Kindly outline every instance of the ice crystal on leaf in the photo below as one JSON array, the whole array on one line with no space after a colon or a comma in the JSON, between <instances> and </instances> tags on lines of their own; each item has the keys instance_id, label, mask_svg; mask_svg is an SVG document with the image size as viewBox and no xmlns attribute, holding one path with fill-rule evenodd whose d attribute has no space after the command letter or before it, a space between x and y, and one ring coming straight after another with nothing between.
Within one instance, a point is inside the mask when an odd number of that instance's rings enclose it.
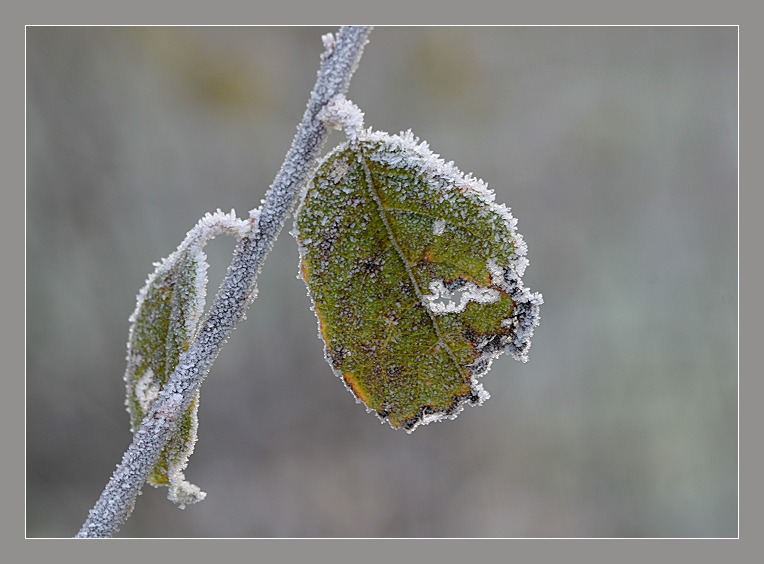
<instances>
[{"instance_id":1,"label":"ice crystal on leaf","mask_svg":"<svg viewBox=\"0 0 764 564\"><path fill-rule=\"evenodd\" d=\"M136 308L130 318L131 327L127 347L127 366L125 374L127 393L126 403L133 433L137 432L161 390L167 383L181 356L189 347L199 327L205 303L208 266L203 248L207 241L221 234L229 234L241 239L252 227L252 222L238 219L232 209L230 215L219 212L205 215L188 234L176 251L159 263L138 295ZM177 430L168 442L147 481L154 486L169 486L168 498L181 507L204 499L205 495L198 487L185 481L183 472L193 451L197 436L199 395L197 389L189 406L180 419Z\"/></svg>"},{"instance_id":2,"label":"ice crystal on leaf","mask_svg":"<svg viewBox=\"0 0 764 564\"><path fill-rule=\"evenodd\" d=\"M343 95L339 95L334 98L320 111L318 116L327 126L342 130L349 139L354 139L361 133L363 128L364 114L354 103L348 100Z\"/></svg>"},{"instance_id":3,"label":"ice crystal on leaf","mask_svg":"<svg viewBox=\"0 0 764 564\"><path fill-rule=\"evenodd\" d=\"M446 224L445 220L439 219L437 219L433 224L433 233L438 236L443 234L445 230Z\"/></svg>"},{"instance_id":4,"label":"ice crystal on leaf","mask_svg":"<svg viewBox=\"0 0 764 564\"><path fill-rule=\"evenodd\" d=\"M516 230L516 221L506 206L494 203L495 195L482 181L460 172L453 163L443 161L409 131L398 135L359 129L358 116L340 100L328 123L356 133L326 156L307 189L293 231L300 247L301 272L313 303L328 363L358 400L396 428L415 429L418 425L456 416L465 404L480 405L488 396L478 381L498 355L507 351L515 358L525 362L543 298L524 287L521 278L527 264L526 245Z\"/></svg>"},{"instance_id":5,"label":"ice crystal on leaf","mask_svg":"<svg viewBox=\"0 0 764 564\"><path fill-rule=\"evenodd\" d=\"M473 282L464 283L460 280L456 281L453 288L447 288L442 280L430 281L430 288L431 294L423 295L425 305L436 315L440 315L448 313L458 313L464 311L470 300L478 303L493 303L499 300L501 295L498 290L488 287L481 287ZM451 300L458 295L458 303Z\"/></svg>"}]
</instances>

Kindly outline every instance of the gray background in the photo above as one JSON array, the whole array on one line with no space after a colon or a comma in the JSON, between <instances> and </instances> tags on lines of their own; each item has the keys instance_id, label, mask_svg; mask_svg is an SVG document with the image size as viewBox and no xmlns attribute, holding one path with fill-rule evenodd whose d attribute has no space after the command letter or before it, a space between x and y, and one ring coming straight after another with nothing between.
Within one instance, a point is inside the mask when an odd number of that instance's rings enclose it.
<instances>
[{"instance_id":1,"label":"gray background","mask_svg":"<svg viewBox=\"0 0 764 564\"><path fill-rule=\"evenodd\" d=\"M122 536L731 536L737 534L736 221L737 28L379 28L374 31L349 95L366 113L366 124L393 132L410 127L447 159L483 178L512 209L531 250L526 283L546 296L541 321L527 365L502 357L482 381L493 397L481 408L468 408L457 420L419 428L413 435L392 431L356 405L324 361L304 285L298 278L296 244L284 231L260 278L260 297L217 361L202 391L200 439L186 475L210 494L203 503L178 512L160 489L146 488ZM288 148L316 73L322 28L28 28L27 50L27 536L69 536L75 533L130 440L122 381L128 315L153 262L170 253L201 214L219 207L244 213L258 203ZM221 277L234 242L223 240L209 244L212 292Z\"/></svg>"}]
</instances>

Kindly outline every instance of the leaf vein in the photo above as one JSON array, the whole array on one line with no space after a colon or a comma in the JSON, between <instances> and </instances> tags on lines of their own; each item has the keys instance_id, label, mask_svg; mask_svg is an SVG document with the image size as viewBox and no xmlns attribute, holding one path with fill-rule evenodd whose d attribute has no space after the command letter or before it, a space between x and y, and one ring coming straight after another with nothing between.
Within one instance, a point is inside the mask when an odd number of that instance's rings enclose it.
<instances>
[{"instance_id":1,"label":"leaf vein","mask_svg":"<svg viewBox=\"0 0 764 564\"><path fill-rule=\"evenodd\" d=\"M441 332L434 314L426 305L424 299L423 294L415 278L410 265L403 252L397 240L388 220L385 208L375 187L373 176L363 150L359 145L358 150L360 163L363 167L369 192L372 198L377 205L380 217L384 225L391 242L402 262L417 295L420 304L427 312L439 341L447 352L458 372L464 376L465 372L451 349L445 341Z\"/></svg>"}]
</instances>

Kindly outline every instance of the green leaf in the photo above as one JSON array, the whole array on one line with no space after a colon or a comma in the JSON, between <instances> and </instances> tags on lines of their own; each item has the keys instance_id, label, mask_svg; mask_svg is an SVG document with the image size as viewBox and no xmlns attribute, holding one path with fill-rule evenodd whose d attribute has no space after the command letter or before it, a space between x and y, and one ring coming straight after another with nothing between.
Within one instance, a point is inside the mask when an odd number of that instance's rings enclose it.
<instances>
[{"instance_id":1,"label":"green leaf","mask_svg":"<svg viewBox=\"0 0 764 564\"><path fill-rule=\"evenodd\" d=\"M301 271L313 303L328 362L356 398L394 427L412 431L419 424L456 416L465 403L481 404L488 396L476 379L489 371L492 360L505 351L525 362L533 330L538 323L542 296L523 287L521 277L527 264L525 242L515 230L516 221L505 206L493 203L494 195L483 182L461 173L452 163L445 163L408 132L399 136L368 132L339 146L324 159L307 191L296 220L295 233L301 252Z\"/></svg>"},{"instance_id":2,"label":"green leaf","mask_svg":"<svg viewBox=\"0 0 764 564\"><path fill-rule=\"evenodd\" d=\"M131 325L127 349L127 366L125 377L127 392L126 403L133 433L137 432L161 390L167 383L181 356L189 347L199 327L205 303L208 266L203 248L207 241L219 234L226 233L241 237L249 227L249 222L237 219L233 211L228 215L219 211L215 214L208 214L197 223L174 253L159 263L138 295L136 308L130 318ZM179 421L178 428L161 453L160 458L147 480L153 486L169 486L168 498L183 508L187 504L201 501L207 495L196 486L186 481L183 472L197 440L199 393L197 388L190 405Z\"/></svg>"}]
</instances>

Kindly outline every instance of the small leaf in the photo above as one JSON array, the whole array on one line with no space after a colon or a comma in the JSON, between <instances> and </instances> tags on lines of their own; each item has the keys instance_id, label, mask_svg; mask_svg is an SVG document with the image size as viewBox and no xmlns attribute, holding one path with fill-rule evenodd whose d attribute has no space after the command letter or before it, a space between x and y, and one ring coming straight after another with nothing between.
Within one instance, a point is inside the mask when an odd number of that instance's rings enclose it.
<instances>
[{"instance_id":1,"label":"small leaf","mask_svg":"<svg viewBox=\"0 0 764 564\"><path fill-rule=\"evenodd\" d=\"M228 215L219 211L215 214L208 214L197 223L174 253L159 263L138 295L136 308L130 318L131 325L127 349L127 366L125 377L127 392L126 404L130 417L132 433L136 433L162 388L166 385L177 364L182 353L188 349L199 327L205 303L208 266L203 248L208 240L224 232L241 238L249 227L249 222L237 219L233 211ZM203 500L206 494L196 486L186 481L183 472L197 440L199 390L196 391L190 405L180 420L177 430L168 442L147 481L154 486L169 486L168 498L182 507Z\"/></svg>"},{"instance_id":2,"label":"small leaf","mask_svg":"<svg viewBox=\"0 0 764 564\"><path fill-rule=\"evenodd\" d=\"M443 162L409 132L400 136L368 131L337 147L324 159L307 192L297 216L295 234L301 251L301 274L309 290L328 362L356 398L394 427L412 431L417 425L456 416L465 403L481 404L488 396L476 379L489 371L492 360L505 351L524 363L534 328L538 323L542 296L523 287L521 277L528 263L523 239L515 230L516 221L505 206L493 203L494 195L483 182L459 172L453 164Z\"/></svg>"}]
</instances>

